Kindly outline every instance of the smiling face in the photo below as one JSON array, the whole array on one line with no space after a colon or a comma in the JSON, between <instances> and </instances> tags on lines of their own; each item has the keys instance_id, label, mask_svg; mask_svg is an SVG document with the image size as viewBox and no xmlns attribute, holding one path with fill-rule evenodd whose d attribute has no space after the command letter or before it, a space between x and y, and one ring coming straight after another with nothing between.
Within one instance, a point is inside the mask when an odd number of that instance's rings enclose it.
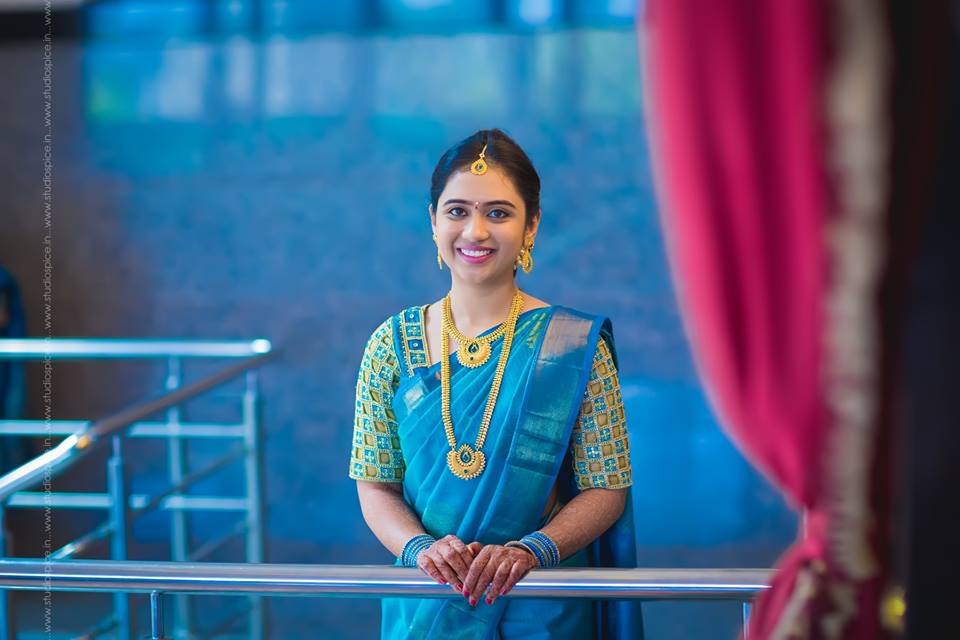
<instances>
[{"instance_id":1,"label":"smiling face","mask_svg":"<svg viewBox=\"0 0 960 640\"><path fill-rule=\"evenodd\" d=\"M503 173L491 166L484 175L476 175L467 170L452 174L438 199L436 211L431 204L431 221L441 256L454 277L471 284L495 283L513 277L516 261L524 242L535 235L539 219L539 212L535 212L530 225L526 225L526 213L523 201L510 179Z\"/></svg>"}]
</instances>

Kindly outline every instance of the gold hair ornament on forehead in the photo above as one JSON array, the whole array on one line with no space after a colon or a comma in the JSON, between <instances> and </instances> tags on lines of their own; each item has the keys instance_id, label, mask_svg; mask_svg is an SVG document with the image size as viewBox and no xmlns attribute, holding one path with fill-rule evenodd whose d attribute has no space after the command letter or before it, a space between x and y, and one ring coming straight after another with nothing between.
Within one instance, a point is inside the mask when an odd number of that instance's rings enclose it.
<instances>
[{"instance_id":1,"label":"gold hair ornament on forehead","mask_svg":"<svg viewBox=\"0 0 960 640\"><path fill-rule=\"evenodd\" d=\"M486 173L488 166L485 160L485 152L487 148L487 144L485 144L482 149L477 160L470 166L470 172L476 175L483 175Z\"/></svg>"}]
</instances>

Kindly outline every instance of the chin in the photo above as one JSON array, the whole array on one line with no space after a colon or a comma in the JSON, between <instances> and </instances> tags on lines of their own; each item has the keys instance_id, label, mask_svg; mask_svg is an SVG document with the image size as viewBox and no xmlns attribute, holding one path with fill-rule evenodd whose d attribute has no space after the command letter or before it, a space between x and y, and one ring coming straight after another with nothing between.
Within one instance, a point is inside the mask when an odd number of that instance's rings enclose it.
<instances>
[{"instance_id":1,"label":"chin","mask_svg":"<svg viewBox=\"0 0 960 640\"><path fill-rule=\"evenodd\" d=\"M503 272L492 269L463 269L458 272L458 275L462 281L470 284L479 285L500 281L506 276Z\"/></svg>"}]
</instances>

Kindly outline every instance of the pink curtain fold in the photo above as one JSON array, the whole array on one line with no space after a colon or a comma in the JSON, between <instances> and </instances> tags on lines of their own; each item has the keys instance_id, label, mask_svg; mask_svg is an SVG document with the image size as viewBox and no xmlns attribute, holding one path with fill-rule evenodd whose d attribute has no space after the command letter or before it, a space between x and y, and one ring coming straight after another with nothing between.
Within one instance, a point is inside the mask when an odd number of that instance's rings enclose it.
<instances>
[{"instance_id":1,"label":"pink curtain fold","mask_svg":"<svg viewBox=\"0 0 960 640\"><path fill-rule=\"evenodd\" d=\"M859 138L881 140L869 130L879 89L843 94L847 75L865 51L880 51L870 32L845 33L842 2L799 0L649 0L640 26L652 141L664 229L684 320L705 387L724 428L753 463L806 515L798 540L779 562L772 589L761 598L751 615L751 638L877 638L881 633L877 611L882 572L877 553L876 515L869 491L877 470L874 446L879 410L874 387L876 356L872 310L882 252L875 229L885 212L875 178L876 159L855 153ZM869 0L858 0L847 18L872 9ZM843 37L858 44L845 51Z\"/></svg>"}]
</instances>

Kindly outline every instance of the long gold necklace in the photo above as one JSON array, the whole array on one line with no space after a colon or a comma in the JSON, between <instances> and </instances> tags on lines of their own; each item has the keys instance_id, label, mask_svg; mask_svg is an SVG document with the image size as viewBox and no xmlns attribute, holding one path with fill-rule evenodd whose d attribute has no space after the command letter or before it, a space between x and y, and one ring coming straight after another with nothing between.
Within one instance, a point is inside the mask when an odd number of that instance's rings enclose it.
<instances>
[{"instance_id":1,"label":"long gold necklace","mask_svg":"<svg viewBox=\"0 0 960 640\"><path fill-rule=\"evenodd\" d=\"M507 319L495 333L505 336L482 418L477 438L473 447L465 443L457 446L450 410L451 383L450 378L449 343L450 335L462 336L453 323L451 311L449 294L444 298L442 308L441 345L441 410L445 433L450 449L447 455L447 464L453 474L462 479L469 480L475 478L481 474L485 466L485 456L482 450L497 399L513 339L517 321L523 306L523 299L518 288L515 293ZM478 340L469 338L464 341L457 338L459 344L458 352L464 349L465 342Z\"/></svg>"}]
</instances>

